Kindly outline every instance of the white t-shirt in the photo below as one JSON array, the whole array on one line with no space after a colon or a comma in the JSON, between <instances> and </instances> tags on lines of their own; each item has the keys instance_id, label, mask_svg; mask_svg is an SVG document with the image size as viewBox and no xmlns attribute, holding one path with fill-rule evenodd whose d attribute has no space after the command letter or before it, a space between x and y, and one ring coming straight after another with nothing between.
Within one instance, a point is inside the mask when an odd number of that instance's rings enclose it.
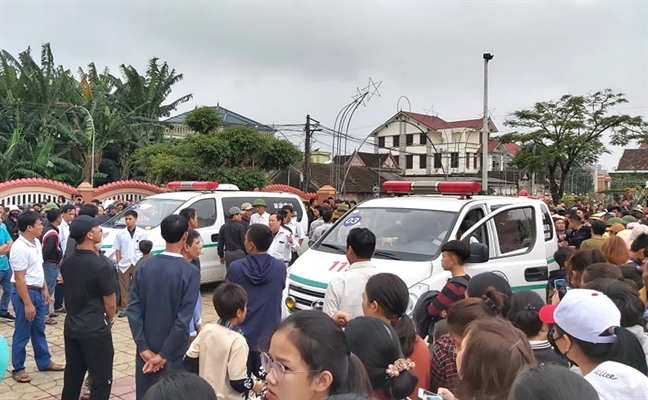
<instances>
[{"instance_id":1,"label":"white t-shirt","mask_svg":"<svg viewBox=\"0 0 648 400\"><path fill-rule=\"evenodd\" d=\"M607 361L600 364L591 372L584 377L596 390L601 400L614 400L618 399L631 400L644 400L648 399L648 377L637 370L627 365L612 361Z\"/></svg>"},{"instance_id":2,"label":"white t-shirt","mask_svg":"<svg viewBox=\"0 0 648 400\"><path fill-rule=\"evenodd\" d=\"M270 247L267 252L271 256L283 262L287 262L291 261L291 252L299 249L299 245L297 239L293 238L293 242L291 245L288 241L288 237L292 235L284 228L280 228L278 232L274 237Z\"/></svg>"},{"instance_id":3,"label":"white t-shirt","mask_svg":"<svg viewBox=\"0 0 648 400\"><path fill-rule=\"evenodd\" d=\"M43 266L42 246L39 240L35 238L34 243L30 242L21 235L12 246L10 254L10 265L13 271L26 271L25 282L27 286L43 287L45 282ZM15 284L15 273L11 278L11 282Z\"/></svg>"},{"instance_id":4,"label":"white t-shirt","mask_svg":"<svg viewBox=\"0 0 648 400\"><path fill-rule=\"evenodd\" d=\"M60 225L59 228L59 241L61 249L63 255L65 255L66 250L67 246L67 241L69 237L69 224L63 220L62 220Z\"/></svg>"},{"instance_id":5,"label":"white t-shirt","mask_svg":"<svg viewBox=\"0 0 648 400\"><path fill-rule=\"evenodd\" d=\"M306 236L301 226L297 221L296 219L292 218L290 222L286 224L285 225L289 227L292 232L293 236L298 240L303 240Z\"/></svg>"},{"instance_id":6,"label":"white t-shirt","mask_svg":"<svg viewBox=\"0 0 648 400\"><path fill-rule=\"evenodd\" d=\"M257 224L262 224L268 226L269 224L269 218L270 214L266 212L262 214L255 213L251 215L250 220L250 225Z\"/></svg>"}]
</instances>

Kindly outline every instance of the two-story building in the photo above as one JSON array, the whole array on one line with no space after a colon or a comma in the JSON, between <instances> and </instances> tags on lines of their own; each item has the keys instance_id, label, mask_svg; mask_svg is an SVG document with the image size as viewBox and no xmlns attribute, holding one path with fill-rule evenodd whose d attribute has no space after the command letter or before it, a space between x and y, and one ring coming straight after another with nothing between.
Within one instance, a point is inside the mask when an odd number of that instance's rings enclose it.
<instances>
[{"instance_id":1,"label":"two-story building","mask_svg":"<svg viewBox=\"0 0 648 400\"><path fill-rule=\"evenodd\" d=\"M479 173L481 169L481 132L483 123L482 119L454 121L446 121L436 116L400 111L371 133L374 139L374 152L378 154L392 153L406 176L445 176L453 174L469 175ZM520 148L512 143L503 144L497 141L489 141L489 171L503 171ZM498 133L496 126L489 119L489 133Z\"/></svg>"}]
</instances>

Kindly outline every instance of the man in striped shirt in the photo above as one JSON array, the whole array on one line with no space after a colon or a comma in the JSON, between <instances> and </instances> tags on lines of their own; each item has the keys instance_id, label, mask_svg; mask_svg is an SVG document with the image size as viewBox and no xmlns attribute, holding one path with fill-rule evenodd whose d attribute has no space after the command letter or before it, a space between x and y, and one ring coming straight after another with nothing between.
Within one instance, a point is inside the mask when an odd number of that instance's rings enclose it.
<instances>
[{"instance_id":1,"label":"man in striped shirt","mask_svg":"<svg viewBox=\"0 0 648 400\"><path fill-rule=\"evenodd\" d=\"M470 256L470 246L459 240L452 240L442 246L442 268L447 271L450 271L452 276L444 286L441 291L430 303L428 307L428 314L434 318L445 318L448 310L451 306L465 297L465 292L467 288L467 284L470 278L465 271L464 265Z\"/></svg>"}]
</instances>

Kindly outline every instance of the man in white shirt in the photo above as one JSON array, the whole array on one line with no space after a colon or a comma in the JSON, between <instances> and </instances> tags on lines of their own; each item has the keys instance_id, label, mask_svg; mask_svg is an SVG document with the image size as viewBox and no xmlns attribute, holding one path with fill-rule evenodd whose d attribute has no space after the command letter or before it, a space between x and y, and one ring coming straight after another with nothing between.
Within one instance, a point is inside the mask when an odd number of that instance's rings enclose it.
<instances>
[{"instance_id":1,"label":"man in white shirt","mask_svg":"<svg viewBox=\"0 0 648 400\"><path fill-rule=\"evenodd\" d=\"M299 245L290 232L289 232L282 226L284 218L283 213L275 213L270 215L269 222L269 226L273 234L273 241L268 250L267 254L283 262L287 268L291 260L291 254L293 249L298 249Z\"/></svg>"},{"instance_id":2,"label":"man in white shirt","mask_svg":"<svg viewBox=\"0 0 648 400\"><path fill-rule=\"evenodd\" d=\"M297 220L292 218L294 214L294 208L290 205L287 204L282 207L282 211L286 213L286 217L284 221L284 224L292 234L292 235L297 241L299 245L297 249L292 249L291 266L298 257L298 252L299 248L302 244L303 240L306 238L306 234Z\"/></svg>"},{"instance_id":3,"label":"man in white shirt","mask_svg":"<svg viewBox=\"0 0 648 400\"><path fill-rule=\"evenodd\" d=\"M326 291L324 301L323 312L332 316L338 311L342 311L348 313L351 318L363 316L362 301L363 301L362 294L369 278L378 272L370 260L375 250L376 240L375 236L368 228L354 228L349 233L347 237L347 243L346 256L350 266L347 271L341 273L332 279L329 284Z\"/></svg>"},{"instance_id":4,"label":"man in white shirt","mask_svg":"<svg viewBox=\"0 0 648 400\"><path fill-rule=\"evenodd\" d=\"M260 198L253 201L252 207L256 209L257 213L253 214L250 218L250 225L255 224L263 224L269 227L269 220L270 214L266 212L267 205L263 199Z\"/></svg>"},{"instance_id":5,"label":"man in white shirt","mask_svg":"<svg viewBox=\"0 0 648 400\"><path fill-rule=\"evenodd\" d=\"M135 266L137 261L143 256L139 249L139 242L142 240L147 240L148 236L146 231L136 225L138 216L137 212L133 210L129 210L124 213L126 228L118 233L114 242L113 247L116 251L116 261L118 270L119 286L121 297L121 306L122 310L118 317L126 317L125 311L128 304L130 285L135 273Z\"/></svg>"},{"instance_id":6,"label":"man in white shirt","mask_svg":"<svg viewBox=\"0 0 648 400\"><path fill-rule=\"evenodd\" d=\"M45 280L41 242L37 239L43 232L42 218L38 213L32 211L21 214L18 218L18 226L21 234L11 248L10 263L13 273L11 280L13 284L11 298L15 313L15 327L12 343L12 361L13 367L12 376L17 382L24 383L30 382L32 378L25 372L26 344L31 340L37 367L41 371L63 371L64 367L52 362L45 334L45 320L48 314L50 297Z\"/></svg>"}]
</instances>

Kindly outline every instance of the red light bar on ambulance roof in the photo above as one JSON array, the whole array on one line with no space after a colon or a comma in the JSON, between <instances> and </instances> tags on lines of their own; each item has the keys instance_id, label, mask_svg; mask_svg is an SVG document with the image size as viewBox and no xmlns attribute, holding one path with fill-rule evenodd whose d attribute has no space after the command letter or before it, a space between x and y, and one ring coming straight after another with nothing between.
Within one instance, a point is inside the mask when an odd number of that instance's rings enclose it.
<instances>
[{"instance_id":1,"label":"red light bar on ambulance roof","mask_svg":"<svg viewBox=\"0 0 648 400\"><path fill-rule=\"evenodd\" d=\"M213 190L217 189L219 185L218 182L212 181L174 181L167 184L168 188L176 190L189 191L204 191Z\"/></svg>"},{"instance_id":2,"label":"red light bar on ambulance roof","mask_svg":"<svg viewBox=\"0 0 648 400\"><path fill-rule=\"evenodd\" d=\"M397 193L432 194L474 195L481 190L481 184L478 182L441 181L440 181L387 181L383 183L383 188L386 192Z\"/></svg>"}]
</instances>

